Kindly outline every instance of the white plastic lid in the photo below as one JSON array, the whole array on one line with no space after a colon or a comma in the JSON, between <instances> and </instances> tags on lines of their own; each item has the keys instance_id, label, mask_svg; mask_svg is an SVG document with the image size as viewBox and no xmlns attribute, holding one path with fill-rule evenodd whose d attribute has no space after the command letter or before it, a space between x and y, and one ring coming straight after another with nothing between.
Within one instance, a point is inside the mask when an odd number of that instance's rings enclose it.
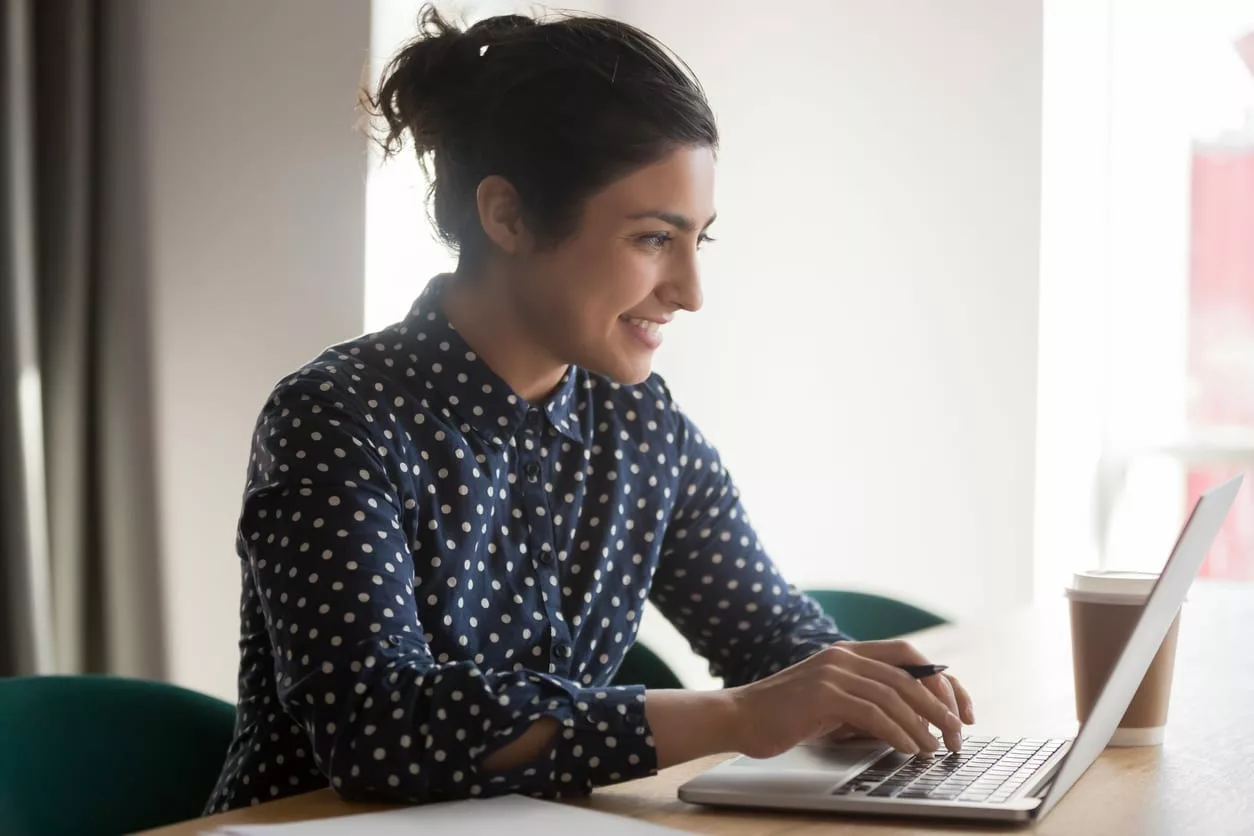
<instances>
[{"instance_id":1,"label":"white plastic lid","mask_svg":"<svg viewBox=\"0 0 1254 836\"><path fill-rule=\"evenodd\" d=\"M1072 600L1094 603L1104 603L1138 605L1144 602L1152 590L1159 577L1157 573L1122 571L1090 570L1074 573L1071 585L1065 591L1066 596Z\"/></svg>"}]
</instances>

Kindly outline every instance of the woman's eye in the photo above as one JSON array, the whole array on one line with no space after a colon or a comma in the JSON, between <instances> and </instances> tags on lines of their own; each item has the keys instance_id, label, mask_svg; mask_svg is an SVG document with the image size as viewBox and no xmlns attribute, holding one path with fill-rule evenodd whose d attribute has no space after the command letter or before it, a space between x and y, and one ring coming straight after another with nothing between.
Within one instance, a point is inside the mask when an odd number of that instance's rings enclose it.
<instances>
[{"instance_id":1,"label":"woman's eye","mask_svg":"<svg viewBox=\"0 0 1254 836\"><path fill-rule=\"evenodd\" d=\"M675 240L673 235L668 232L659 232L642 235L638 239L641 243L650 249L661 250ZM716 240L703 232L697 238L696 246L699 249L706 244Z\"/></svg>"}]
</instances>

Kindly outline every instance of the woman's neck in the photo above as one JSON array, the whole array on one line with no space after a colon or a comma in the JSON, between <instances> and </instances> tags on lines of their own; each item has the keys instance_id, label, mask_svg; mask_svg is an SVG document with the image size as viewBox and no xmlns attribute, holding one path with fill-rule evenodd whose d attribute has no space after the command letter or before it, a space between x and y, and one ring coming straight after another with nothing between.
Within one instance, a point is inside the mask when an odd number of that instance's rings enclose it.
<instances>
[{"instance_id":1,"label":"woman's neck","mask_svg":"<svg viewBox=\"0 0 1254 836\"><path fill-rule=\"evenodd\" d=\"M456 273L444 289L439 302L445 315L467 343L492 370L511 387L518 396L530 403L540 403L558 386L568 366L548 352L529 332L509 303L510 295L504 285L505 278L487 274L471 277Z\"/></svg>"}]
</instances>

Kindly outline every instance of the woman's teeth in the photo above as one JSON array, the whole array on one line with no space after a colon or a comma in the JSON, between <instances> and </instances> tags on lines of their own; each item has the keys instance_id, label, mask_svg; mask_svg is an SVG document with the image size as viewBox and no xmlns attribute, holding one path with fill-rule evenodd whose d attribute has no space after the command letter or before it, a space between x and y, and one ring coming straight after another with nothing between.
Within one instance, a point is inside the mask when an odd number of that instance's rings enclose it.
<instances>
[{"instance_id":1,"label":"woman's teeth","mask_svg":"<svg viewBox=\"0 0 1254 836\"><path fill-rule=\"evenodd\" d=\"M631 324L636 326L649 333L658 333L661 326L660 323L654 322L649 320L626 317L626 321Z\"/></svg>"}]
</instances>

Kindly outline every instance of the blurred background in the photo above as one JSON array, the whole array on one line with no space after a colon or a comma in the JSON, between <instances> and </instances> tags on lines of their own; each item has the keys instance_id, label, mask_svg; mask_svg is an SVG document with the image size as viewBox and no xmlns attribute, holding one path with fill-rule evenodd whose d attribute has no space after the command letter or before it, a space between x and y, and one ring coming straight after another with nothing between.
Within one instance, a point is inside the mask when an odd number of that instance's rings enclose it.
<instances>
[{"instance_id":1,"label":"blurred background","mask_svg":"<svg viewBox=\"0 0 1254 836\"><path fill-rule=\"evenodd\" d=\"M793 583L887 593L953 619L977 618L1057 595L1071 570L1099 565L1157 570L1194 498L1221 477L1254 464L1254 73L1254 7L1244 0L837 0L824 4L610 0L573 5L646 28L686 59L704 84L721 126L716 243L704 251L705 310L677 321L657 362L679 400L721 450L768 549ZM431 236L423 205L425 182L411 157L382 164L361 129L356 96L414 29L415 0L4 0L0 350L0 673L102 671L161 678L233 700L237 660L239 570L233 539L253 421L272 384L327 345L399 320L430 277L455 263ZM1244 491L1202 573L1214 582L1254 581L1254 491ZM714 683L656 612L645 620L641 635L695 688ZM438 3L469 21L538 3Z\"/></svg>"}]
</instances>

